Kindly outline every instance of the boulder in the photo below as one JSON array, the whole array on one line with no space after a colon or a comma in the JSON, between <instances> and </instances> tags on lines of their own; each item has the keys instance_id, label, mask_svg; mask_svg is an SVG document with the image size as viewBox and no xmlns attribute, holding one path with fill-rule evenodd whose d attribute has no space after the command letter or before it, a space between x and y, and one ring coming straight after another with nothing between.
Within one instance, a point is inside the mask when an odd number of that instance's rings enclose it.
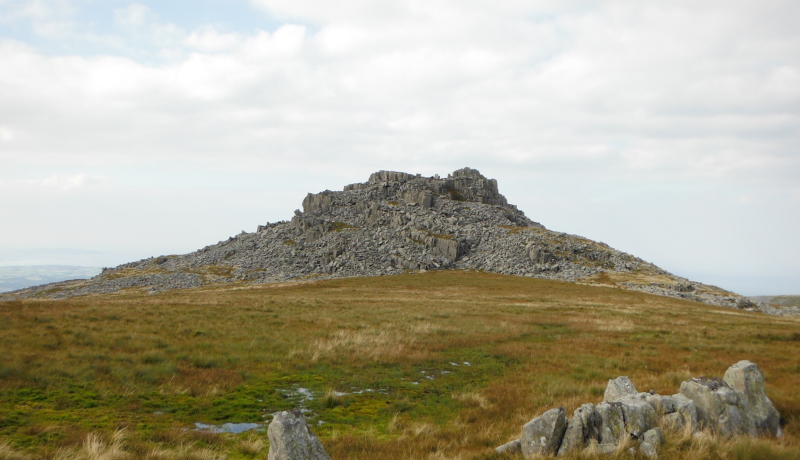
<instances>
[{"instance_id":1,"label":"boulder","mask_svg":"<svg viewBox=\"0 0 800 460\"><path fill-rule=\"evenodd\" d=\"M657 420L655 410L647 402L640 399L628 398L624 398L618 401L621 404L624 420L625 431L634 439L640 439L644 433L656 426Z\"/></svg>"},{"instance_id":2,"label":"boulder","mask_svg":"<svg viewBox=\"0 0 800 460\"><path fill-rule=\"evenodd\" d=\"M748 433L747 421L742 411L742 394L732 388L723 379L702 377L688 380L681 384L680 393L695 402L699 425L701 429L709 429L723 436L731 436Z\"/></svg>"},{"instance_id":3,"label":"boulder","mask_svg":"<svg viewBox=\"0 0 800 460\"><path fill-rule=\"evenodd\" d=\"M618 402L603 402L594 407L596 411L599 419L598 436L598 440L600 444L607 444L616 445L625 433L625 423L622 408L622 404Z\"/></svg>"},{"instance_id":4,"label":"boulder","mask_svg":"<svg viewBox=\"0 0 800 460\"><path fill-rule=\"evenodd\" d=\"M566 455L575 451L583 450L592 439L597 439L600 420L593 404L587 403L574 411L573 417L569 421L561 445L558 450L558 456Z\"/></svg>"},{"instance_id":5,"label":"boulder","mask_svg":"<svg viewBox=\"0 0 800 460\"><path fill-rule=\"evenodd\" d=\"M331 460L319 440L310 430L302 413L297 410L276 413L268 428L268 436L270 444L268 455L268 460Z\"/></svg>"},{"instance_id":6,"label":"boulder","mask_svg":"<svg viewBox=\"0 0 800 460\"><path fill-rule=\"evenodd\" d=\"M655 427L657 422L656 413L652 406L645 401L634 397L627 397L616 401L599 403L596 408L599 418L598 440L602 444L618 444L620 440L626 437L638 439L647 431Z\"/></svg>"},{"instance_id":7,"label":"boulder","mask_svg":"<svg viewBox=\"0 0 800 460\"><path fill-rule=\"evenodd\" d=\"M609 402L617 401L622 398L637 395L636 389L630 379L626 376L622 376L615 379L609 380L604 396L604 401Z\"/></svg>"},{"instance_id":8,"label":"boulder","mask_svg":"<svg viewBox=\"0 0 800 460\"><path fill-rule=\"evenodd\" d=\"M675 411L680 415L681 423L681 427L687 425L691 426L692 431L696 431L699 425L696 405L694 401L681 394L675 394L670 397L675 405Z\"/></svg>"},{"instance_id":9,"label":"boulder","mask_svg":"<svg viewBox=\"0 0 800 460\"><path fill-rule=\"evenodd\" d=\"M560 407L548 411L524 425L521 441L521 451L525 457L553 455L557 453L565 433L567 426L566 412L564 408Z\"/></svg>"},{"instance_id":10,"label":"boulder","mask_svg":"<svg viewBox=\"0 0 800 460\"><path fill-rule=\"evenodd\" d=\"M649 394L645 397L645 401L652 406L657 415L661 415L674 413L677 409L677 405L673 398L669 396L660 395L656 394Z\"/></svg>"},{"instance_id":11,"label":"boulder","mask_svg":"<svg viewBox=\"0 0 800 460\"><path fill-rule=\"evenodd\" d=\"M516 454L521 452L521 440L517 439L502 445L495 448L495 452L498 454L508 453L509 454Z\"/></svg>"},{"instance_id":12,"label":"boulder","mask_svg":"<svg viewBox=\"0 0 800 460\"><path fill-rule=\"evenodd\" d=\"M657 452L657 448L649 443L643 441L639 446L639 451L643 457L651 459L657 458L658 454Z\"/></svg>"},{"instance_id":13,"label":"boulder","mask_svg":"<svg viewBox=\"0 0 800 460\"><path fill-rule=\"evenodd\" d=\"M663 444L664 440L664 433L662 428L656 427L644 433L641 439L643 443L647 443L657 449Z\"/></svg>"},{"instance_id":14,"label":"boulder","mask_svg":"<svg viewBox=\"0 0 800 460\"><path fill-rule=\"evenodd\" d=\"M780 416L765 393L763 373L757 365L747 360L743 360L731 366L726 372L723 379L730 387L743 395L740 397L741 408L747 420L747 432L752 436L766 435L779 437L783 434L780 425Z\"/></svg>"}]
</instances>

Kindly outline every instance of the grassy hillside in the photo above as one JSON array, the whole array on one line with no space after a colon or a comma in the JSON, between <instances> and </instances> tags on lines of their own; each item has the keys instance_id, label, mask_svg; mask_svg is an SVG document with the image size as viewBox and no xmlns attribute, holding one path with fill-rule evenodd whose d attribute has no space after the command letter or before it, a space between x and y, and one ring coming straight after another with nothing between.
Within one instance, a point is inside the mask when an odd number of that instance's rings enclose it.
<instances>
[{"instance_id":1,"label":"grassy hillside","mask_svg":"<svg viewBox=\"0 0 800 460\"><path fill-rule=\"evenodd\" d=\"M781 296L758 296L753 298L759 301L774 305L775 306L800 307L800 296L785 295Z\"/></svg>"},{"instance_id":2,"label":"grassy hillside","mask_svg":"<svg viewBox=\"0 0 800 460\"><path fill-rule=\"evenodd\" d=\"M523 424L551 407L565 406L569 413L584 402L600 402L607 379L628 374L639 390L673 394L689 376L722 375L728 366L744 358L756 362L765 373L768 394L784 418L786 436L778 441L687 440L673 435L661 458L799 458L800 450L800 320L739 311L629 291L534 279L468 272L443 271L387 277L359 278L252 287L236 285L148 295L136 292L61 300L29 300L0 303L0 458L75 458L81 449L109 450L108 458L266 458L266 434L256 431L235 435L197 431L194 424L263 423L272 412L301 406L333 459L492 459L492 447L517 437Z\"/></svg>"}]
</instances>

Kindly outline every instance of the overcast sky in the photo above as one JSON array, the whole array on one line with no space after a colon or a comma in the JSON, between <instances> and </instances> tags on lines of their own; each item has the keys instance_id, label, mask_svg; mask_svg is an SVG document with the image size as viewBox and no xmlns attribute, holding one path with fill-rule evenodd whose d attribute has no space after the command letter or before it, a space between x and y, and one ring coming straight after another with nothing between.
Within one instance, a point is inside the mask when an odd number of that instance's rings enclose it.
<instances>
[{"instance_id":1,"label":"overcast sky","mask_svg":"<svg viewBox=\"0 0 800 460\"><path fill-rule=\"evenodd\" d=\"M0 266L47 263L110 266L155 255L186 253L264 223L289 219L306 194L366 180L371 172L384 169L441 176L468 165L499 181L500 191L530 217L549 228L600 240L683 276L746 294L800 294L800 2L789 0L660 1L286 0L0 0Z\"/></svg>"}]
</instances>

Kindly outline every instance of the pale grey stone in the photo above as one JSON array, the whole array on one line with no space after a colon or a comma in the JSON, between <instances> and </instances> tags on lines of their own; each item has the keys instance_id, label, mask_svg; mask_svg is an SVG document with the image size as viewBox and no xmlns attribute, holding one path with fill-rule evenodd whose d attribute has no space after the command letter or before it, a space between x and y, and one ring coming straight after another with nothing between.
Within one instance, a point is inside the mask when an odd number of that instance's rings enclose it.
<instances>
[{"instance_id":1,"label":"pale grey stone","mask_svg":"<svg viewBox=\"0 0 800 460\"><path fill-rule=\"evenodd\" d=\"M507 453L512 454L521 453L521 440L517 439L502 445L495 448L495 452L499 454Z\"/></svg>"},{"instance_id":2,"label":"pale grey stone","mask_svg":"<svg viewBox=\"0 0 800 460\"><path fill-rule=\"evenodd\" d=\"M663 444L664 440L664 433L662 428L656 427L645 432L641 439L642 439L642 442L647 443L657 449Z\"/></svg>"},{"instance_id":3,"label":"pale grey stone","mask_svg":"<svg viewBox=\"0 0 800 460\"><path fill-rule=\"evenodd\" d=\"M617 401L622 398L636 395L638 393L630 379L626 376L622 376L609 380L604 395L604 401L609 402Z\"/></svg>"},{"instance_id":4,"label":"pale grey stone","mask_svg":"<svg viewBox=\"0 0 800 460\"><path fill-rule=\"evenodd\" d=\"M780 425L780 416L765 393L763 373L757 365L749 361L743 360L731 366L724 375L724 380L732 388L742 394L740 400L742 410L747 420L747 432L752 436L766 435L773 436L782 436L782 431Z\"/></svg>"},{"instance_id":5,"label":"pale grey stone","mask_svg":"<svg viewBox=\"0 0 800 460\"><path fill-rule=\"evenodd\" d=\"M627 435L622 407L622 404L618 402L602 402L594 407L599 419L598 438L599 444L607 444L616 445L622 437Z\"/></svg>"},{"instance_id":6,"label":"pale grey stone","mask_svg":"<svg viewBox=\"0 0 800 460\"><path fill-rule=\"evenodd\" d=\"M319 440L310 430L303 415L299 410L276 413L267 430L270 443L268 455L268 460L331 460Z\"/></svg>"},{"instance_id":7,"label":"pale grey stone","mask_svg":"<svg viewBox=\"0 0 800 460\"><path fill-rule=\"evenodd\" d=\"M646 458L654 459L658 457L657 448L649 443L643 441L639 446L639 452Z\"/></svg>"},{"instance_id":8,"label":"pale grey stone","mask_svg":"<svg viewBox=\"0 0 800 460\"><path fill-rule=\"evenodd\" d=\"M558 456L566 455L570 453L584 449L589 441L598 438L598 431L600 423L600 419L593 404L587 403L574 411L573 417L569 420L567 428L558 451Z\"/></svg>"},{"instance_id":9,"label":"pale grey stone","mask_svg":"<svg viewBox=\"0 0 800 460\"><path fill-rule=\"evenodd\" d=\"M566 410L562 407L551 410L532 420L523 426L521 441L521 451L525 457L530 457L536 455L555 455L561 443L567 427Z\"/></svg>"},{"instance_id":10,"label":"pale grey stone","mask_svg":"<svg viewBox=\"0 0 800 460\"><path fill-rule=\"evenodd\" d=\"M694 378L681 383L680 393L695 402L699 425L701 429L708 428L723 436L732 436L749 432L747 421L741 411L741 400L743 395L729 386L724 380L717 378L707 378Z\"/></svg>"},{"instance_id":11,"label":"pale grey stone","mask_svg":"<svg viewBox=\"0 0 800 460\"><path fill-rule=\"evenodd\" d=\"M621 404L624 420L625 430L633 439L639 439L647 431L656 426L657 419L655 411L648 403L639 399L629 398L624 398L617 401Z\"/></svg>"}]
</instances>

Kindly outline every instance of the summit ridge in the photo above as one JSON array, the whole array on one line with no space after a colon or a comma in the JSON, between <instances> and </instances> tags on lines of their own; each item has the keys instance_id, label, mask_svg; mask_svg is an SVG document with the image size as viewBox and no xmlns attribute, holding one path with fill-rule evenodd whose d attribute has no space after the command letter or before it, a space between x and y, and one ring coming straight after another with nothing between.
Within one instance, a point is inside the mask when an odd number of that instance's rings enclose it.
<instances>
[{"instance_id":1,"label":"summit ridge","mask_svg":"<svg viewBox=\"0 0 800 460\"><path fill-rule=\"evenodd\" d=\"M25 289L0 296L4 299L41 296L59 298L137 288L155 292L220 283L269 283L297 280L389 275L412 271L447 269L473 270L618 287L738 308L756 308L760 306L736 294L679 277L636 257L583 237L551 231L530 219L499 192L497 180L484 177L478 170L467 167L457 170L445 177L420 175L394 171L377 171L366 182L347 185L341 190L307 194L292 220L258 225L254 233L245 232L188 254L154 257L105 269L93 279L58 283Z\"/></svg>"}]
</instances>

